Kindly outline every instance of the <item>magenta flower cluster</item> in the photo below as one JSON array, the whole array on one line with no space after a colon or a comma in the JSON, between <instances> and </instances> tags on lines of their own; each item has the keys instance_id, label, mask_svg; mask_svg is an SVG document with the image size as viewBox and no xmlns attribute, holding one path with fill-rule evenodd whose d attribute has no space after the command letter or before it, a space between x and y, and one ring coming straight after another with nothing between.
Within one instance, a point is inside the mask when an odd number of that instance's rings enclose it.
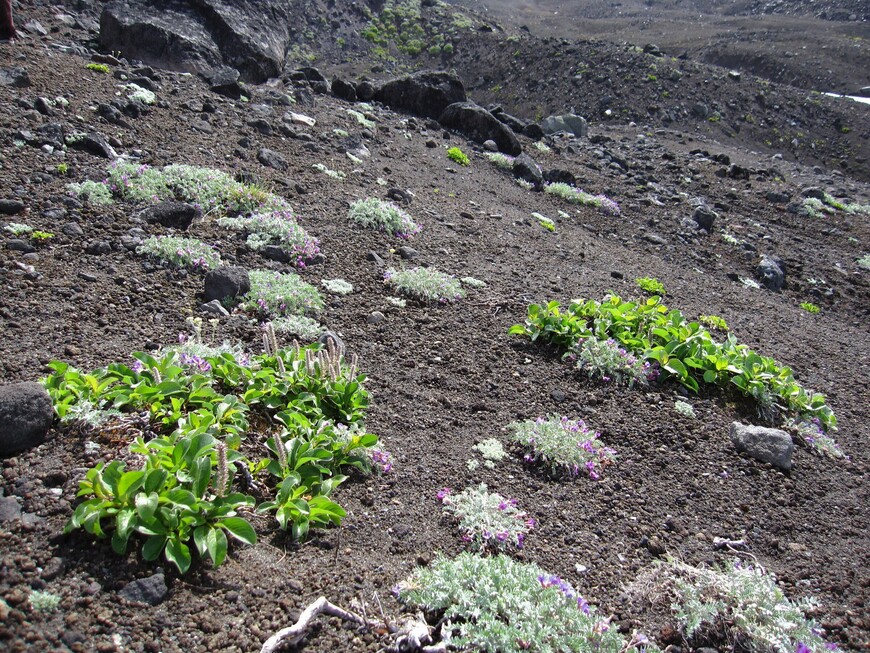
<instances>
[{"instance_id":1,"label":"magenta flower cluster","mask_svg":"<svg viewBox=\"0 0 870 653\"><path fill-rule=\"evenodd\" d=\"M371 456L372 462L380 472L380 473L385 474L389 473L393 468L393 463L391 455L387 451L379 449L373 449L371 452Z\"/></svg>"},{"instance_id":2,"label":"magenta flower cluster","mask_svg":"<svg viewBox=\"0 0 870 653\"><path fill-rule=\"evenodd\" d=\"M454 494L450 488L443 488L436 494L444 507L444 511L452 514L458 517L462 541L471 543L476 549L500 549L512 543L518 548L522 548L527 534L537 526L536 520L517 508L517 500L488 492L485 483L477 487L470 487L458 494Z\"/></svg>"}]
</instances>

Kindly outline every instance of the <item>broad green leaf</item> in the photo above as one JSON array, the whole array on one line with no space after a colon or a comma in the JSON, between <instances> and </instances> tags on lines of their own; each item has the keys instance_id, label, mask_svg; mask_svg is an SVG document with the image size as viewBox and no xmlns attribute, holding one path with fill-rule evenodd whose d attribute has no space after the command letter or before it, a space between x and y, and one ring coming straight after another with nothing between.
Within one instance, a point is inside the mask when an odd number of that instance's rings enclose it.
<instances>
[{"instance_id":1,"label":"broad green leaf","mask_svg":"<svg viewBox=\"0 0 870 653\"><path fill-rule=\"evenodd\" d=\"M256 543L256 534L252 526L245 520L239 517L228 517L215 524L225 529L235 538L247 544L252 545Z\"/></svg>"},{"instance_id":2,"label":"broad green leaf","mask_svg":"<svg viewBox=\"0 0 870 653\"><path fill-rule=\"evenodd\" d=\"M142 552L143 558L147 561L155 561L162 551L166 543L167 539L165 535L154 535L147 538L142 548Z\"/></svg>"},{"instance_id":3,"label":"broad green leaf","mask_svg":"<svg viewBox=\"0 0 870 653\"><path fill-rule=\"evenodd\" d=\"M224 531L218 528L211 528L207 536L208 552L214 567L220 566L223 562L226 556L228 543Z\"/></svg>"},{"instance_id":4,"label":"broad green leaf","mask_svg":"<svg viewBox=\"0 0 870 653\"><path fill-rule=\"evenodd\" d=\"M136 511L140 519L144 522L151 522L159 503L159 496L155 491L148 494L140 493L136 496L135 501Z\"/></svg>"},{"instance_id":5,"label":"broad green leaf","mask_svg":"<svg viewBox=\"0 0 870 653\"><path fill-rule=\"evenodd\" d=\"M165 556L167 560L175 565L181 574L186 573L190 566L191 562L191 556L189 548L186 544L180 541L176 536L167 540L165 551Z\"/></svg>"},{"instance_id":6,"label":"broad green leaf","mask_svg":"<svg viewBox=\"0 0 870 653\"><path fill-rule=\"evenodd\" d=\"M136 491L144 484L145 471L131 471L123 474L118 480L116 488L116 495L119 500L126 501L128 496Z\"/></svg>"}]
</instances>

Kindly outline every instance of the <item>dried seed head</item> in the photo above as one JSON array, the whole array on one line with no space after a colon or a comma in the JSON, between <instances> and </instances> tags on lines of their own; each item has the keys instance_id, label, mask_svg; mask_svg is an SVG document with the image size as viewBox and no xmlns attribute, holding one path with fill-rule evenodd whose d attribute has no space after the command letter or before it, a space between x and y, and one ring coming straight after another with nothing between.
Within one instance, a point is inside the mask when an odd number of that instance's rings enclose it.
<instances>
[{"instance_id":1,"label":"dried seed head","mask_svg":"<svg viewBox=\"0 0 870 653\"><path fill-rule=\"evenodd\" d=\"M277 459L283 471L287 466L287 454L283 439L279 433L274 436L274 442Z\"/></svg>"}]
</instances>

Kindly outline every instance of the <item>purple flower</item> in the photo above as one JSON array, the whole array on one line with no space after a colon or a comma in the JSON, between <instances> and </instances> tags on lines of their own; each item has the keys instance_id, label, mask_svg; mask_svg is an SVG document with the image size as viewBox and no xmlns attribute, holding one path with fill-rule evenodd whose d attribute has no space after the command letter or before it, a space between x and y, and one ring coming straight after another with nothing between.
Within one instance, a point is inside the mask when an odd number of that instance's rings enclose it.
<instances>
[{"instance_id":1,"label":"purple flower","mask_svg":"<svg viewBox=\"0 0 870 653\"><path fill-rule=\"evenodd\" d=\"M525 537L525 535L524 534L520 532L521 533L517 533L517 547L522 549Z\"/></svg>"},{"instance_id":2,"label":"purple flower","mask_svg":"<svg viewBox=\"0 0 870 653\"><path fill-rule=\"evenodd\" d=\"M799 642L796 648L795 653L811 653L811 649L805 644L803 642Z\"/></svg>"},{"instance_id":3,"label":"purple flower","mask_svg":"<svg viewBox=\"0 0 870 653\"><path fill-rule=\"evenodd\" d=\"M584 614L588 615L590 612L590 608L588 603L582 596L578 595L577 598L577 603L578 607Z\"/></svg>"},{"instance_id":4,"label":"purple flower","mask_svg":"<svg viewBox=\"0 0 870 653\"><path fill-rule=\"evenodd\" d=\"M141 373L145 368L144 364L140 361L137 358L133 363L131 367L132 370L137 373Z\"/></svg>"},{"instance_id":5,"label":"purple flower","mask_svg":"<svg viewBox=\"0 0 870 653\"><path fill-rule=\"evenodd\" d=\"M448 498L452 491L450 487L446 487L440 490L439 490L437 494L437 498L444 503L448 502Z\"/></svg>"}]
</instances>

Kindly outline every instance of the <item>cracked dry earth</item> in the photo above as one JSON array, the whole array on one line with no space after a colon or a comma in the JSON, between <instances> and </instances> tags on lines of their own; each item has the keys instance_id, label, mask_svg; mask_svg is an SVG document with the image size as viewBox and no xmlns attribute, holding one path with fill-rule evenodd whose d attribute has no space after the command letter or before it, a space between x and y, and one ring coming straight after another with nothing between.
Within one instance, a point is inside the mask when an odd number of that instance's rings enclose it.
<instances>
[{"instance_id":1,"label":"cracked dry earth","mask_svg":"<svg viewBox=\"0 0 870 653\"><path fill-rule=\"evenodd\" d=\"M25 66L32 86L4 89L0 97L0 189L27 207L12 219L56 235L30 256L0 246L0 382L39 379L56 358L86 369L129 358L131 351L172 343L201 302L202 277L152 266L121 244L134 223L134 206L89 207L68 201L66 183L104 177L107 160L69 149L64 157L15 142L14 133L53 121L112 137L117 151L156 166L179 163L214 167L260 180L292 203L302 225L321 242L326 261L300 271L308 282L342 277L354 285L353 295L329 298L322 320L358 355L373 398L367 423L396 458L392 474L345 483L335 495L349 514L340 529L319 531L305 544L292 543L267 517L253 517L261 541L254 547L234 546L223 567L195 566L184 578L165 566L168 596L154 608L128 602L117 594L129 581L155 574L134 550L122 558L86 534L61 535L86 468L119 455L125 443L98 438L96 451L72 433L53 429L44 445L1 461L0 492L19 506L22 514L0 523L0 596L4 601L0 648L10 651L254 651L319 595L347 608L360 603L395 618L405 611L390 588L440 551L453 556L464 548L454 527L441 517L436 491L480 482L517 501L540 524L517 555L569 580L625 631L638 628L659 639L672 622L662 610L629 601L623 589L666 552L696 564L726 559L712 538L745 539L748 552L775 575L789 597L817 596L816 617L839 647L855 652L870 647L870 492L867 484L870 407L869 273L855 264L870 244L867 219L838 213L816 220L792 214L767 198L771 190L795 196L811 185L867 204L868 184L784 162L772 161L671 130L591 125L600 143L550 141L551 152L540 152L524 137L521 144L541 165L574 171L585 189L617 199L623 215L610 217L523 189L489 163L476 145L420 119L374 106L375 129L364 129L346 111L350 104L290 87L297 111L317 119L308 139L263 135L248 124L257 117L277 125L288 108L268 103L275 87L254 87L248 104L211 94L197 77L159 72L158 105L123 128L100 121L92 108L117 96L119 80L84 69L88 59L60 52L49 43L79 37L64 26L52 37L0 44L0 67ZM792 367L801 383L826 394L839 419L838 441L851 460L837 463L799 446L788 474L736 453L727 436L731 421L756 419L753 410L714 390L687 397L671 383L638 391L591 383L578 377L552 350L506 334L533 302L603 297L608 291L636 297L635 277L657 277L668 290L667 303L689 315L720 314L741 342ZM553 481L528 468L515 454L491 469L468 470L476 442L501 435L507 423L551 413L585 419L619 455L600 480ZM423 263L488 284L453 305L389 306L381 267L366 258L372 250L392 264L401 241L354 227L346 218L349 201L368 196L384 197L388 188L400 188L413 196L407 210L425 227L410 243ZM390 641L377 632L360 632L332 618L315 623L298 650L382 650ZM244 240L206 218L191 225L190 233L216 246L229 264L281 268L244 248ZM752 277L757 255L777 253L787 262L787 286L779 293L746 287L732 278ZM259 328L243 315L222 319L220 334L258 350ZM710 234L687 227L694 197L704 198L720 214ZM372 153L361 165L350 162L334 129L345 130ZM32 612L26 599L34 588L62 597L53 613ZM720 153L753 170L746 180L718 176ZM282 173L256 162L260 146L280 152L290 166ZM49 118L29 108L39 96L69 100ZM458 146L471 156L471 166L459 167L446 159L444 145ZM698 419L683 418L672 408L677 398L691 402ZM318 162L348 175L338 182L311 168ZM631 162L628 170L606 164L604 149ZM555 219L555 233L540 228L532 211ZM803 300L822 306L817 316L800 309ZM748 244L741 248L723 240L723 230ZM373 310L386 315L380 325L366 322ZM39 17L47 27L57 23L48 11Z\"/></svg>"}]
</instances>

